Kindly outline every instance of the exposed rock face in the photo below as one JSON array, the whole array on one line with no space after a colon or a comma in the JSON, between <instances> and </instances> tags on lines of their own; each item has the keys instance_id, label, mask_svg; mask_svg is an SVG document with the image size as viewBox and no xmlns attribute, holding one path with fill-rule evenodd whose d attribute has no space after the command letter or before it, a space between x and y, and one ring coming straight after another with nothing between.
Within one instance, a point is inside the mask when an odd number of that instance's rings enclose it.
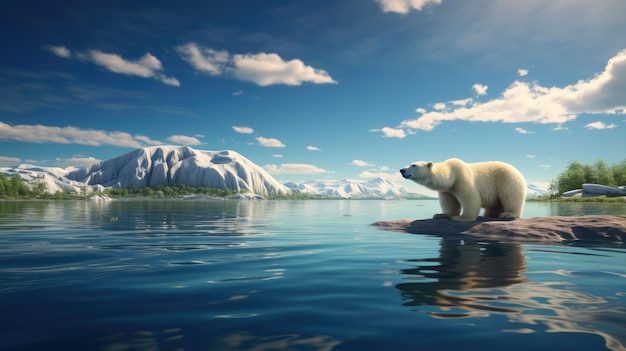
<instances>
[{"instance_id":1,"label":"exposed rock face","mask_svg":"<svg viewBox=\"0 0 626 351\"><path fill-rule=\"evenodd\" d=\"M460 234L471 235L478 238L523 243L568 243L591 244L606 243L622 245L626 243L626 215L587 215L583 216L555 216L508 220L494 220L481 217L475 222L455 222L443 219L395 220L378 221L372 225L380 229L417 234L446 235Z\"/></svg>"}]
</instances>

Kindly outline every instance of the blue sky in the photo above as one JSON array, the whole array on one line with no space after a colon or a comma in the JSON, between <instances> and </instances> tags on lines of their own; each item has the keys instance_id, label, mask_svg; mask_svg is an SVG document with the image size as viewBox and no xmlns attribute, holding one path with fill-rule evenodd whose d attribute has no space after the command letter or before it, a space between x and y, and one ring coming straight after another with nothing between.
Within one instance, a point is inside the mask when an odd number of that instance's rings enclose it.
<instances>
[{"instance_id":1,"label":"blue sky","mask_svg":"<svg viewBox=\"0 0 626 351\"><path fill-rule=\"evenodd\" d=\"M398 177L398 169L416 160L442 161L453 156L469 161L501 160L514 164L530 182L550 182L572 160L591 162L601 157L611 164L625 159L626 101L626 3L622 0L564 0L542 1L443 0L193 1L54 1L10 0L0 4L0 166L28 163L44 166L77 166L114 157L140 147L174 143L204 150L235 150L265 168L279 180L365 178L384 175L409 185Z\"/></svg>"}]
</instances>

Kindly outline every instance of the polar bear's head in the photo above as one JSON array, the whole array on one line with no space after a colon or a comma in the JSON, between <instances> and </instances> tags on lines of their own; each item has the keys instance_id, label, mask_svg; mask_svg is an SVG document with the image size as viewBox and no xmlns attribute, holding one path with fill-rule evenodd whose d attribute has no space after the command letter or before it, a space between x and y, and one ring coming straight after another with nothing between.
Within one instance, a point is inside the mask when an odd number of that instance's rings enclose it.
<instances>
[{"instance_id":1,"label":"polar bear's head","mask_svg":"<svg viewBox=\"0 0 626 351\"><path fill-rule=\"evenodd\" d=\"M407 167L400 170L401 175L406 179L409 179L421 184L427 182L431 177L431 171L433 166L433 162L418 161L412 164Z\"/></svg>"}]
</instances>

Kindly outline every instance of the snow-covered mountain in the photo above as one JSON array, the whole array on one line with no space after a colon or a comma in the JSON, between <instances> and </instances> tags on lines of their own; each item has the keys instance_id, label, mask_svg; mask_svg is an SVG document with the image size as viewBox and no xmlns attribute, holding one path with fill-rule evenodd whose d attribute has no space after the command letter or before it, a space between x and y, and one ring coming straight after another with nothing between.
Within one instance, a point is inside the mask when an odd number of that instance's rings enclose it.
<instances>
[{"instance_id":1,"label":"snow-covered mountain","mask_svg":"<svg viewBox=\"0 0 626 351\"><path fill-rule=\"evenodd\" d=\"M64 170L59 168L47 168L28 165L21 165L17 167L0 169L4 173L20 175L27 183L46 182L49 192L53 193L57 191L69 192L98 191L107 188L125 188L180 184L197 187L227 188L252 192L261 195L282 195L289 194L290 190L271 176L262 168L234 151L202 151L183 146L157 146L138 149L123 155L88 166Z\"/></svg>"},{"instance_id":2,"label":"snow-covered mountain","mask_svg":"<svg viewBox=\"0 0 626 351\"><path fill-rule=\"evenodd\" d=\"M411 193L406 187L398 185L390 180L383 178L375 178L367 180L355 180L351 179L335 180L315 180L299 182L288 182L284 183L291 191L310 194L315 196L348 198L363 197L397 198L416 197L426 197L419 194Z\"/></svg>"},{"instance_id":3,"label":"snow-covered mountain","mask_svg":"<svg viewBox=\"0 0 626 351\"><path fill-rule=\"evenodd\" d=\"M527 193L526 197L529 198L534 198L538 197L549 196L551 193L547 188L548 185L544 183L527 183Z\"/></svg>"},{"instance_id":4,"label":"snow-covered mountain","mask_svg":"<svg viewBox=\"0 0 626 351\"><path fill-rule=\"evenodd\" d=\"M22 164L16 167L0 167L0 173L4 173L10 175L19 175L26 184L33 185L39 183L44 183L48 187L46 188L49 193L64 192L68 193L75 192L82 192L85 188L84 184L65 178L65 176L68 171L66 169L53 167L42 167L26 164Z\"/></svg>"}]
</instances>

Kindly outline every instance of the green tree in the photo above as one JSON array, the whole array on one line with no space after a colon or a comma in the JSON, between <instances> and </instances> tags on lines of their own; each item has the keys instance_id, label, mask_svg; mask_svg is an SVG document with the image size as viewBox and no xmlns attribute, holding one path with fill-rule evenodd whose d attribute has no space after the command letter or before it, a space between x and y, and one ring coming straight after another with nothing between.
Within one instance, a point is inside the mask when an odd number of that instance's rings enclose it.
<instances>
[{"instance_id":1,"label":"green tree","mask_svg":"<svg viewBox=\"0 0 626 351\"><path fill-rule=\"evenodd\" d=\"M564 172L560 173L558 177L551 182L550 189L553 193L561 194L565 192L570 190L579 189L584 182L585 184L585 178L586 174L584 165L578 161L570 161L567 168Z\"/></svg>"},{"instance_id":2,"label":"green tree","mask_svg":"<svg viewBox=\"0 0 626 351\"><path fill-rule=\"evenodd\" d=\"M557 178L552 181L549 188L553 193L560 194L572 190L579 189L585 183L593 183L616 187L622 185L626 185L626 160L614 165L609 166L605 160L599 159L590 164L584 164L578 161L570 161L566 170L560 173Z\"/></svg>"},{"instance_id":3,"label":"green tree","mask_svg":"<svg viewBox=\"0 0 626 351\"><path fill-rule=\"evenodd\" d=\"M32 192L34 196L40 196L48 193L47 185L45 183L41 182L37 183L33 186Z\"/></svg>"},{"instance_id":4,"label":"green tree","mask_svg":"<svg viewBox=\"0 0 626 351\"><path fill-rule=\"evenodd\" d=\"M614 183L618 186L625 186L626 184L626 159L618 163L614 164L610 166L610 170L613 176Z\"/></svg>"},{"instance_id":5,"label":"green tree","mask_svg":"<svg viewBox=\"0 0 626 351\"><path fill-rule=\"evenodd\" d=\"M593 180L594 183L606 185L615 187L619 184L615 184L614 175L609 166L605 160L599 159L594 162L592 167L594 172L594 176Z\"/></svg>"},{"instance_id":6,"label":"green tree","mask_svg":"<svg viewBox=\"0 0 626 351\"><path fill-rule=\"evenodd\" d=\"M6 189L8 181L8 180L5 174L4 173L0 173L0 198L2 198L6 197L7 193L7 189Z\"/></svg>"}]
</instances>

